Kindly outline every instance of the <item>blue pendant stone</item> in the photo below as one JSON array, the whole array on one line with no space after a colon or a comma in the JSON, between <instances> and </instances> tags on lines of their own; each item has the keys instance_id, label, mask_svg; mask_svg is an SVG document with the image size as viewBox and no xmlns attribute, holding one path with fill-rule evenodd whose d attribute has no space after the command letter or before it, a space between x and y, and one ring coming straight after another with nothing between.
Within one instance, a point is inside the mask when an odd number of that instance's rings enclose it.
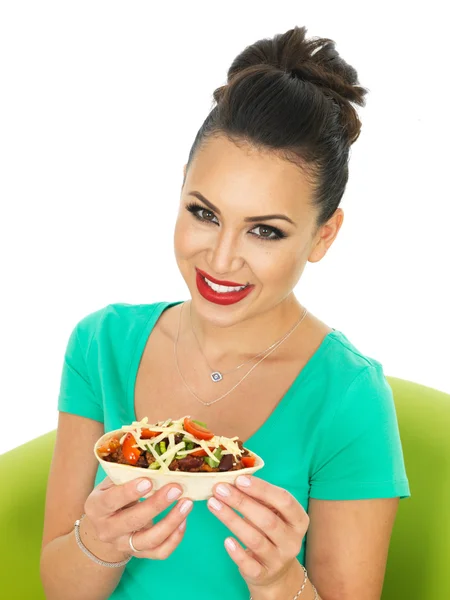
<instances>
[{"instance_id":1,"label":"blue pendant stone","mask_svg":"<svg viewBox=\"0 0 450 600\"><path fill-rule=\"evenodd\" d=\"M223 377L221 373L219 372L213 372L211 375L212 380L215 382L217 382L223 379Z\"/></svg>"}]
</instances>

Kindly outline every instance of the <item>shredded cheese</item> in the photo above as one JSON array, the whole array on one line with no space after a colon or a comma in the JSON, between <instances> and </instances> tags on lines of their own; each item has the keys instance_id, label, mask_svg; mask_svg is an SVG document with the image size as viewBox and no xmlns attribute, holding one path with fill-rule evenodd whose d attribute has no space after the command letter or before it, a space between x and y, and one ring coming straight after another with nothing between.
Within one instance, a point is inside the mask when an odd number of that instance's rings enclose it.
<instances>
[{"instance_id":1,"label":"shredded cheese","mask_svg":"<svg viewBox=\"0 0 450 600\"><path fill-rule=\"evenodd\" d=\"M168 468L178 450L184 447L184 442L181 442L175 446L170 450L168 450L163 454L159 457L162 461L164 461Z\"/></svg>"},{"instance_id":2,"label":"shredded cheese","mask_svg":"<svg viewBox=\"0 0 450 600\"><path fill-rule=\"evenodd\" d=\"M164 461L161 460L161 458L156 452L151 445L152 444L148 444L148 450L151 452L155 459L158 464L160 464L161 469L166 473L170 472Z\"/></svg>"},{"instance_id":3,"label":"shredded cheese","mask_svg":"<svg viewBox=\"0 0 450 600\"><path fill-rule=\"evenodd\" d=\"M243 452L236 442L240 437L236 436L229 438L222 436L215 436L209 440L201 440L184 430L184 420L191 417L187 415L176 420L168 419L164 421L159 421L155 424L148 424L148 417L144 417L141 421L135 421L130 425L125 425L121 428L125 433L120 439L120 444L122 445L128 433L131 433L135 439L134 448L139 448L145 451L149 450L164 472L169 472L169 466L176 454L184 456L194 453L200 449L197 447L187 451L185 442L190 441L204 449L206 453L215 463L221 462L214 454L215 449L222 447L222 455L232 454L234 459ZM169 442L165 453L159 457L155 450L155 445L167 437ZM148 429L159 434L149 439L141 439L142 429ZM175 445L175 434L183 434L183 441Z\"/></svg>"},{"instance_id":4,"label":"shredded cheese","mask_svg":"<svg viewBox=\"0 0 450 600\"><path fill-rule=\"evenodd\" d=\"M220 459L217 458L212 452L209 448L206 441L202 440L199 441L201 447L205 450L211 459L215 462L220 463Z\"/></svg>"}]
</instances>

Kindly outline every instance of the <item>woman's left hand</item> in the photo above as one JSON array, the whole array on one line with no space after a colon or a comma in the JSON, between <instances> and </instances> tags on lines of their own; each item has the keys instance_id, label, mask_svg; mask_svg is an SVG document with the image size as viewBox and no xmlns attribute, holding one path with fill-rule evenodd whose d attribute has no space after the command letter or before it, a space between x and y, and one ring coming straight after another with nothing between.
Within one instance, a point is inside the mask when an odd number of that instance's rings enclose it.
<instances>
[{"instance_id":1,"label":"woman's left hand","mask_svg":"<svg viewBox=\"0 0 450 600\"><path fill-rule=\"evenodd\" d=\"M236 481L236 485L218 484L214 487L214 496L208 500L209 510L219 518L239 539L247 547L247 551L232 538L225 539L225 546L230 556L237 565L242 576L250 587L267 586L282 580L296 561L297 556L301 550L302 542L309 525L309 517L299 502L287 490L269 483L257 477L239 476ZM220 501L220 509L214 505L216 501ZM240 512L244 518L238 515L233 508ZM250 483L246 485L245 480Z\"/></svg>"}]
</instances>

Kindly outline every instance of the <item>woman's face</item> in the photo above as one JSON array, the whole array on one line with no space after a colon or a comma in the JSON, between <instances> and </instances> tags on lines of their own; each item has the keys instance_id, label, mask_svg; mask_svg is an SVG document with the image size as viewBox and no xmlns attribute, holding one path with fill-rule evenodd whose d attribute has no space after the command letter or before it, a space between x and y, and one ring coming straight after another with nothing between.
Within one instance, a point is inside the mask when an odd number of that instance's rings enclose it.
<instances>
[{"instance_id":1,"label":"woman's face","mask_svg":"<svg viewBox=\"0 0 450 600\"><path fill-rule=\"evenodd\" d=\"M246 145L239 148L225 137L217 137L209 140L206 146L197 152L186 175L181 194L179 211L174 234L174 248L178 267L190 291L193 305L202 316L220 326L228 326L239 321L270 310L287 298L299 280L307 261L316 262L322 258L334 238L327 229L313 237L316 213L310 203L312 191L309 184L298 167L270 153L260 153ZM217 280L250 285L250 292L238 301L222 302L217 292L211 291L213 298L208 296L209 287L198 285L197 269ZM277 218L258 217L278 214ZM206 298L200 290L206 291Z\"/></svg>"}]
</instances>

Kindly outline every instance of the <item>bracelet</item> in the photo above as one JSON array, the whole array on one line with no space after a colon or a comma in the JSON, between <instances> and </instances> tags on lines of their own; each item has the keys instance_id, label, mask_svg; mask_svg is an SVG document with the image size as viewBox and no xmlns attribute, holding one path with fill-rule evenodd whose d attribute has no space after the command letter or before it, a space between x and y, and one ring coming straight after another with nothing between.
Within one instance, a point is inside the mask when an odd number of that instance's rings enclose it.
<instances>
[{"instance_id":1,"label":"bracelet","mask_svg":"<svg viewBox=\"0 0 450 600\"><path fill-rule=\"evenodd\" d=\"M308 576L306 568L302 565L300 565L302 568L304 572L305 577L302 585L300 589L296 594L293 599L293 600L297 600L303 591L308 580ZM314 600L319 600L319 598L317 590L314 585L310 582L312 586L315 595L314 596ZM250 596L250 600L253 600L252 596Z\"/></svg>"},{"instance_id":2,"label":"bracelet","mask_svg":"<svg viewBox=\"0 0 450 600\"><path fill-rule=\"evenodd\" d=\"M92 560L98 564L107 567L120 567L125 565L131 560L132 556L122 561L118 562L110 562L104 561L96 556L88 550L81 540L79 529L80 524L85 514L83 514L80 519L76 520L74 527L75 536L78 545L85 554Z\"/></svg>"}]
</instances>

